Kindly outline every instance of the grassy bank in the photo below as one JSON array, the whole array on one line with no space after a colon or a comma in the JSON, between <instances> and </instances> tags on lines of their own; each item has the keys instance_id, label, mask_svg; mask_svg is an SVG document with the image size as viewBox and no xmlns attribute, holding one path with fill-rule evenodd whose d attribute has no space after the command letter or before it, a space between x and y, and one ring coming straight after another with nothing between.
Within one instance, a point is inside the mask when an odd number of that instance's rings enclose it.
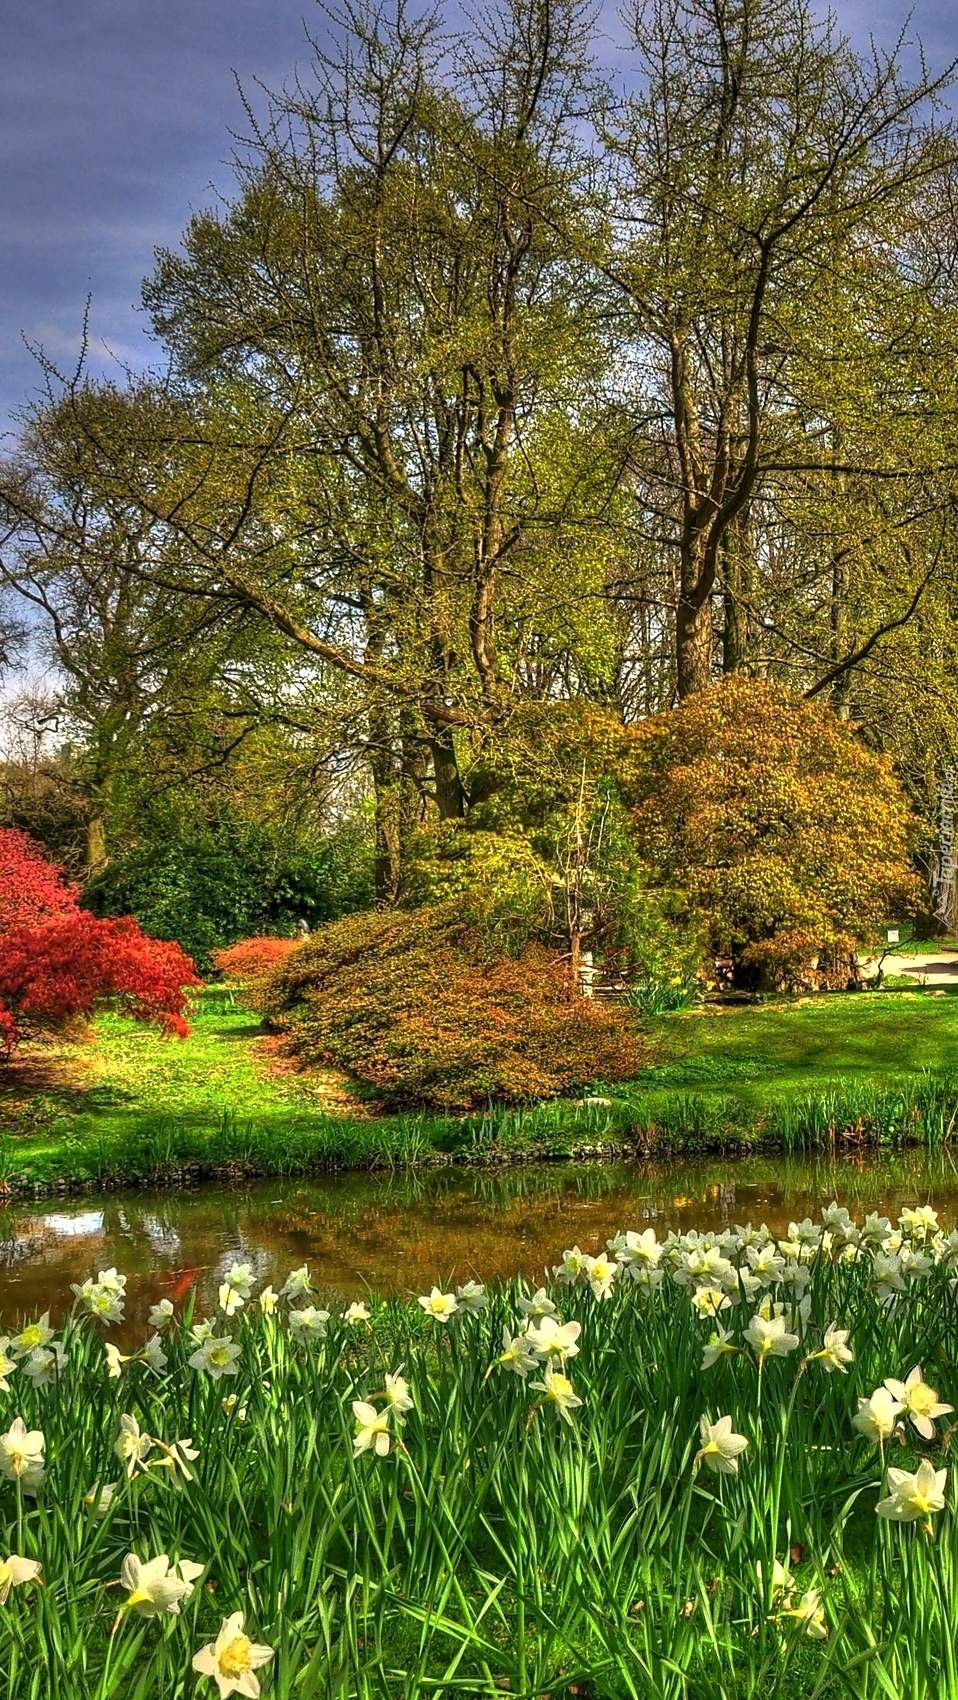
<instances>
[{"instance_id":1,"label":"grassy bank","mask_svg":"<svg viewBox=\"0 0 958 1700\"><path fill-rule=\"evenodd\" d=\"M819 999L661 1018L650 1025L656 1058L632 1083L594 1086L598 1103L562 1102L454 1119L425 1115L378 1116L339 1082L310 1079L277 1070L251 1018L223 992L204 994L188 1041L168 1041L117 1016L99 1018L92 1041L32 1054L27 1071L13 1071L1 1094L0 1181L10 1190L153 1180L186 1181L224 1172L282 1174L336 1166L398 1165L445 1157L478 1161L528 1157L828 1146L836 1140L943 1143L956 1125L958 1062L958 998L893 993Z\"/></svg>"},{"instance_id":2,"label":"grassy bank","mask_svg":"<svg viewBox=\"0 0 958 1700\"><path fill-rule=\"evenodd\" d=\"M566 1257L546 1296L516 1281L412 1300L373 1301L359 1316L311 1291L304 1268L277 1294L234 1267L203 1327L189 1300L155 1319L163 1333L131 1342L109 1374L107 1352L127 1300L115 1270L79 1304L52 1306L62 1336L36 1351L13 1330L8 1414L26 1422L32 1467L18 1478L15 1432L0 1449L0 1511L5 1549L20 1560L0 1618L0 1689L12 1700L215 1700L214 1658L224 1679L247 1672L255 1644L265 1700L427 1700L441 1695L606 1700L958 1700L953 1604L958 1596L958 1529L953 1466L955 1248L921 1212L903 1213L901 1231L872 1217L862 1233L837 1208L784 1243L755 1232L656 1241L654 1231L619 1238L603 1260ZM860 1412L872 1400L880 1431Z\"/></svg>"}]
</instances>

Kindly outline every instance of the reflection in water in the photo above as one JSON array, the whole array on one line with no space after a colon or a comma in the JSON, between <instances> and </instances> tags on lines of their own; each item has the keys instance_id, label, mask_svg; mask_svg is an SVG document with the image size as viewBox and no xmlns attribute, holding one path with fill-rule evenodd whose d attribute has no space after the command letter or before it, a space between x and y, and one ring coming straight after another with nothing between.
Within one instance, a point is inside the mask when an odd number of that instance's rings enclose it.
<instances>
[{"instance_id":1,"label":"reflection in water","mask_svg":"<svg viewBox=\"0 0 958 1700\"><path fill-rule=\"evenodd\" d=\"M904 1204L932 1202L947 1226L958 1220L958 1162L947 1153L910 1152L802 1160L782 1155L627 1165L536 1165L496 1171L441 1169L386 1175L352 1174L185 1192L129 1193L82 1201L10 1205L0 1210L0 1312L8 1320L53 1306L55 1319L63 1315L71 1284L113 1264L131 1277L131 1314L142 1318L148 1304L165 1295L180 1303L195 1283L202 1305L213 1304L221 1275L234 1258L252 1263L258 1281L280 1283L290 1268L307 1261L322 1289L345 1299L360 1296L365 1289L421 1293L434 1283L523 1273L535 1278L573 1242L592 1252L619 1228L653 1224L659 1233L751 1221L779 1231L836 1198L858 1214L874 1208L895 1218Z\"/></svg>"}]
</instances>

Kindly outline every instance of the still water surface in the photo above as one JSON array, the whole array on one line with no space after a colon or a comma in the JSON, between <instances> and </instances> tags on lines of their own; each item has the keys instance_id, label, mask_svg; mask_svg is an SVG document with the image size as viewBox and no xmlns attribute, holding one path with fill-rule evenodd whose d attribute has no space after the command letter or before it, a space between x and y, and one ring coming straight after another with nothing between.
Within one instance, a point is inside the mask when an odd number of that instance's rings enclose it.
<instances>
[{"instance_id":1,"label":"still water surface","mask_svg":"<svg viewBox=\"0 0 958 1700\"><path fill-rule=\"evenodd\" d=\"M362 1297L365 1290L422 1293L434 1283L501 1277L520 1272L535 1279L573 1243L593 1252L619 1229L654 1225L659 1233L763 1220L777 1233L836 1198L858 1215L875 1208L895 1218L903 1205L929 1201L939 1209L943 1226L958 1223L958 1154L911 1152L797 1160L782 1155L732 1159L706 1158L665 1164L538 1165L498 1171L441 1169L390 1175L351 1174L179 1192L131 1192L0 1207L0 1315L7 1321L51 1307L57 1321L72 1300L68 1285L113 1264L130 1277L130 1319L142 1318L147 1305L166 1295L180 1302L195 1284L201 1306L213 1304L222 1274L234 1259L252 1263L259 1281L280 1284L290 1269L307 1261L321 1290L344 1299Z\"/></svg>"}]
</instances>

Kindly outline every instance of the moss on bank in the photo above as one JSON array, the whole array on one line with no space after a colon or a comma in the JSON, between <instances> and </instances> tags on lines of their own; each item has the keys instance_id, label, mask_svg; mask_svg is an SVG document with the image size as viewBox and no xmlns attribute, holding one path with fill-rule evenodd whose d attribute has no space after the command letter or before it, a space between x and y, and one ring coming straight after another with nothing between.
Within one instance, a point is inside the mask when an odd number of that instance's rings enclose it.
<instances>
[{"instance_id":1,"label":"moss on bank","mask_svg":"<svg viewBox=\"0 0 958 1700\"><path fill-rule=\"evenodd\" d=\"M94 1041L38 1054L32 1076L8 1079L1 1094L0 1185L12 1192L164 1181L179 1185L221 1174L296 1174L324 1168L402 1166L428 1161L493 1162L600 1155L825 1148L839 1142L946 1143L958 1129L958 997L932 998L913 993L836 997L662 1018L650 1025L657 1059L633 1081L595 1088L594 1102L562 1101L462 1118L421 1115L378 1116L340 1085L275 1071L251 1018L215 989L205 994L188 1041L169 1041L118 1017L97 1020Z\"/></svg>"}]
</instances>

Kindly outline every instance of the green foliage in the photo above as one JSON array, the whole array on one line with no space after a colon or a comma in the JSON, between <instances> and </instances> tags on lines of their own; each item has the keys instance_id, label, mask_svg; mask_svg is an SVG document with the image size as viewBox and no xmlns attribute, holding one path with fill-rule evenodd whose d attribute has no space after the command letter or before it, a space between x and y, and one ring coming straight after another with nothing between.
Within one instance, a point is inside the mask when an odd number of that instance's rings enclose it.
<instances>
[{"instance_id":1,"label":"green foliage","mask_svg":"<svg viewBox=\"0 0 958 1700\"><path fill-rule=\"evenodd\" d=\"M650 1017L687 1010L693 1007L701 994L700 983L693 977L666 980L644 979L628 989L626 996L627 1004L641 1014Z\"/></svg>"},{"instance_id":2,"label":"green foliage","mask_svg":"<svg viewBox=\"0 0 958 1700\"><path fill-rule=\"evenodd\" d=\"M297 919L304 918L312 927L371 901L371 883L368 851L362 835L350 829L316 842L288 841L283 831L245 819L239 811L226 812L217 820L204 818L199 811L178 801L149 820L129 849L118 854L86 894L88 903L99 913L132 913L155 938L177 939L205 971L211 966L212 952L251 935L293 932Z\"/></svg>"},{"instance_id":3,"label":"green foliage","mask_svg":"<svg viewBox=\"0 0 958 1700\"><path fill-rule=\"evenodd\" d=\"M597 1078L621 1079L637 1071L644 1049L621 1016L576 995L567 964L540 945L527 944L514 956L504 955L501 946L454 902L411 912L378 912L350 917L322 929L288 957L256 991L260 1007L285 1033L285 1050L306 1066L335 1064L394 1104L420 1104L449 1109L553 1097Z\"/></svg>"}]
</instances>

